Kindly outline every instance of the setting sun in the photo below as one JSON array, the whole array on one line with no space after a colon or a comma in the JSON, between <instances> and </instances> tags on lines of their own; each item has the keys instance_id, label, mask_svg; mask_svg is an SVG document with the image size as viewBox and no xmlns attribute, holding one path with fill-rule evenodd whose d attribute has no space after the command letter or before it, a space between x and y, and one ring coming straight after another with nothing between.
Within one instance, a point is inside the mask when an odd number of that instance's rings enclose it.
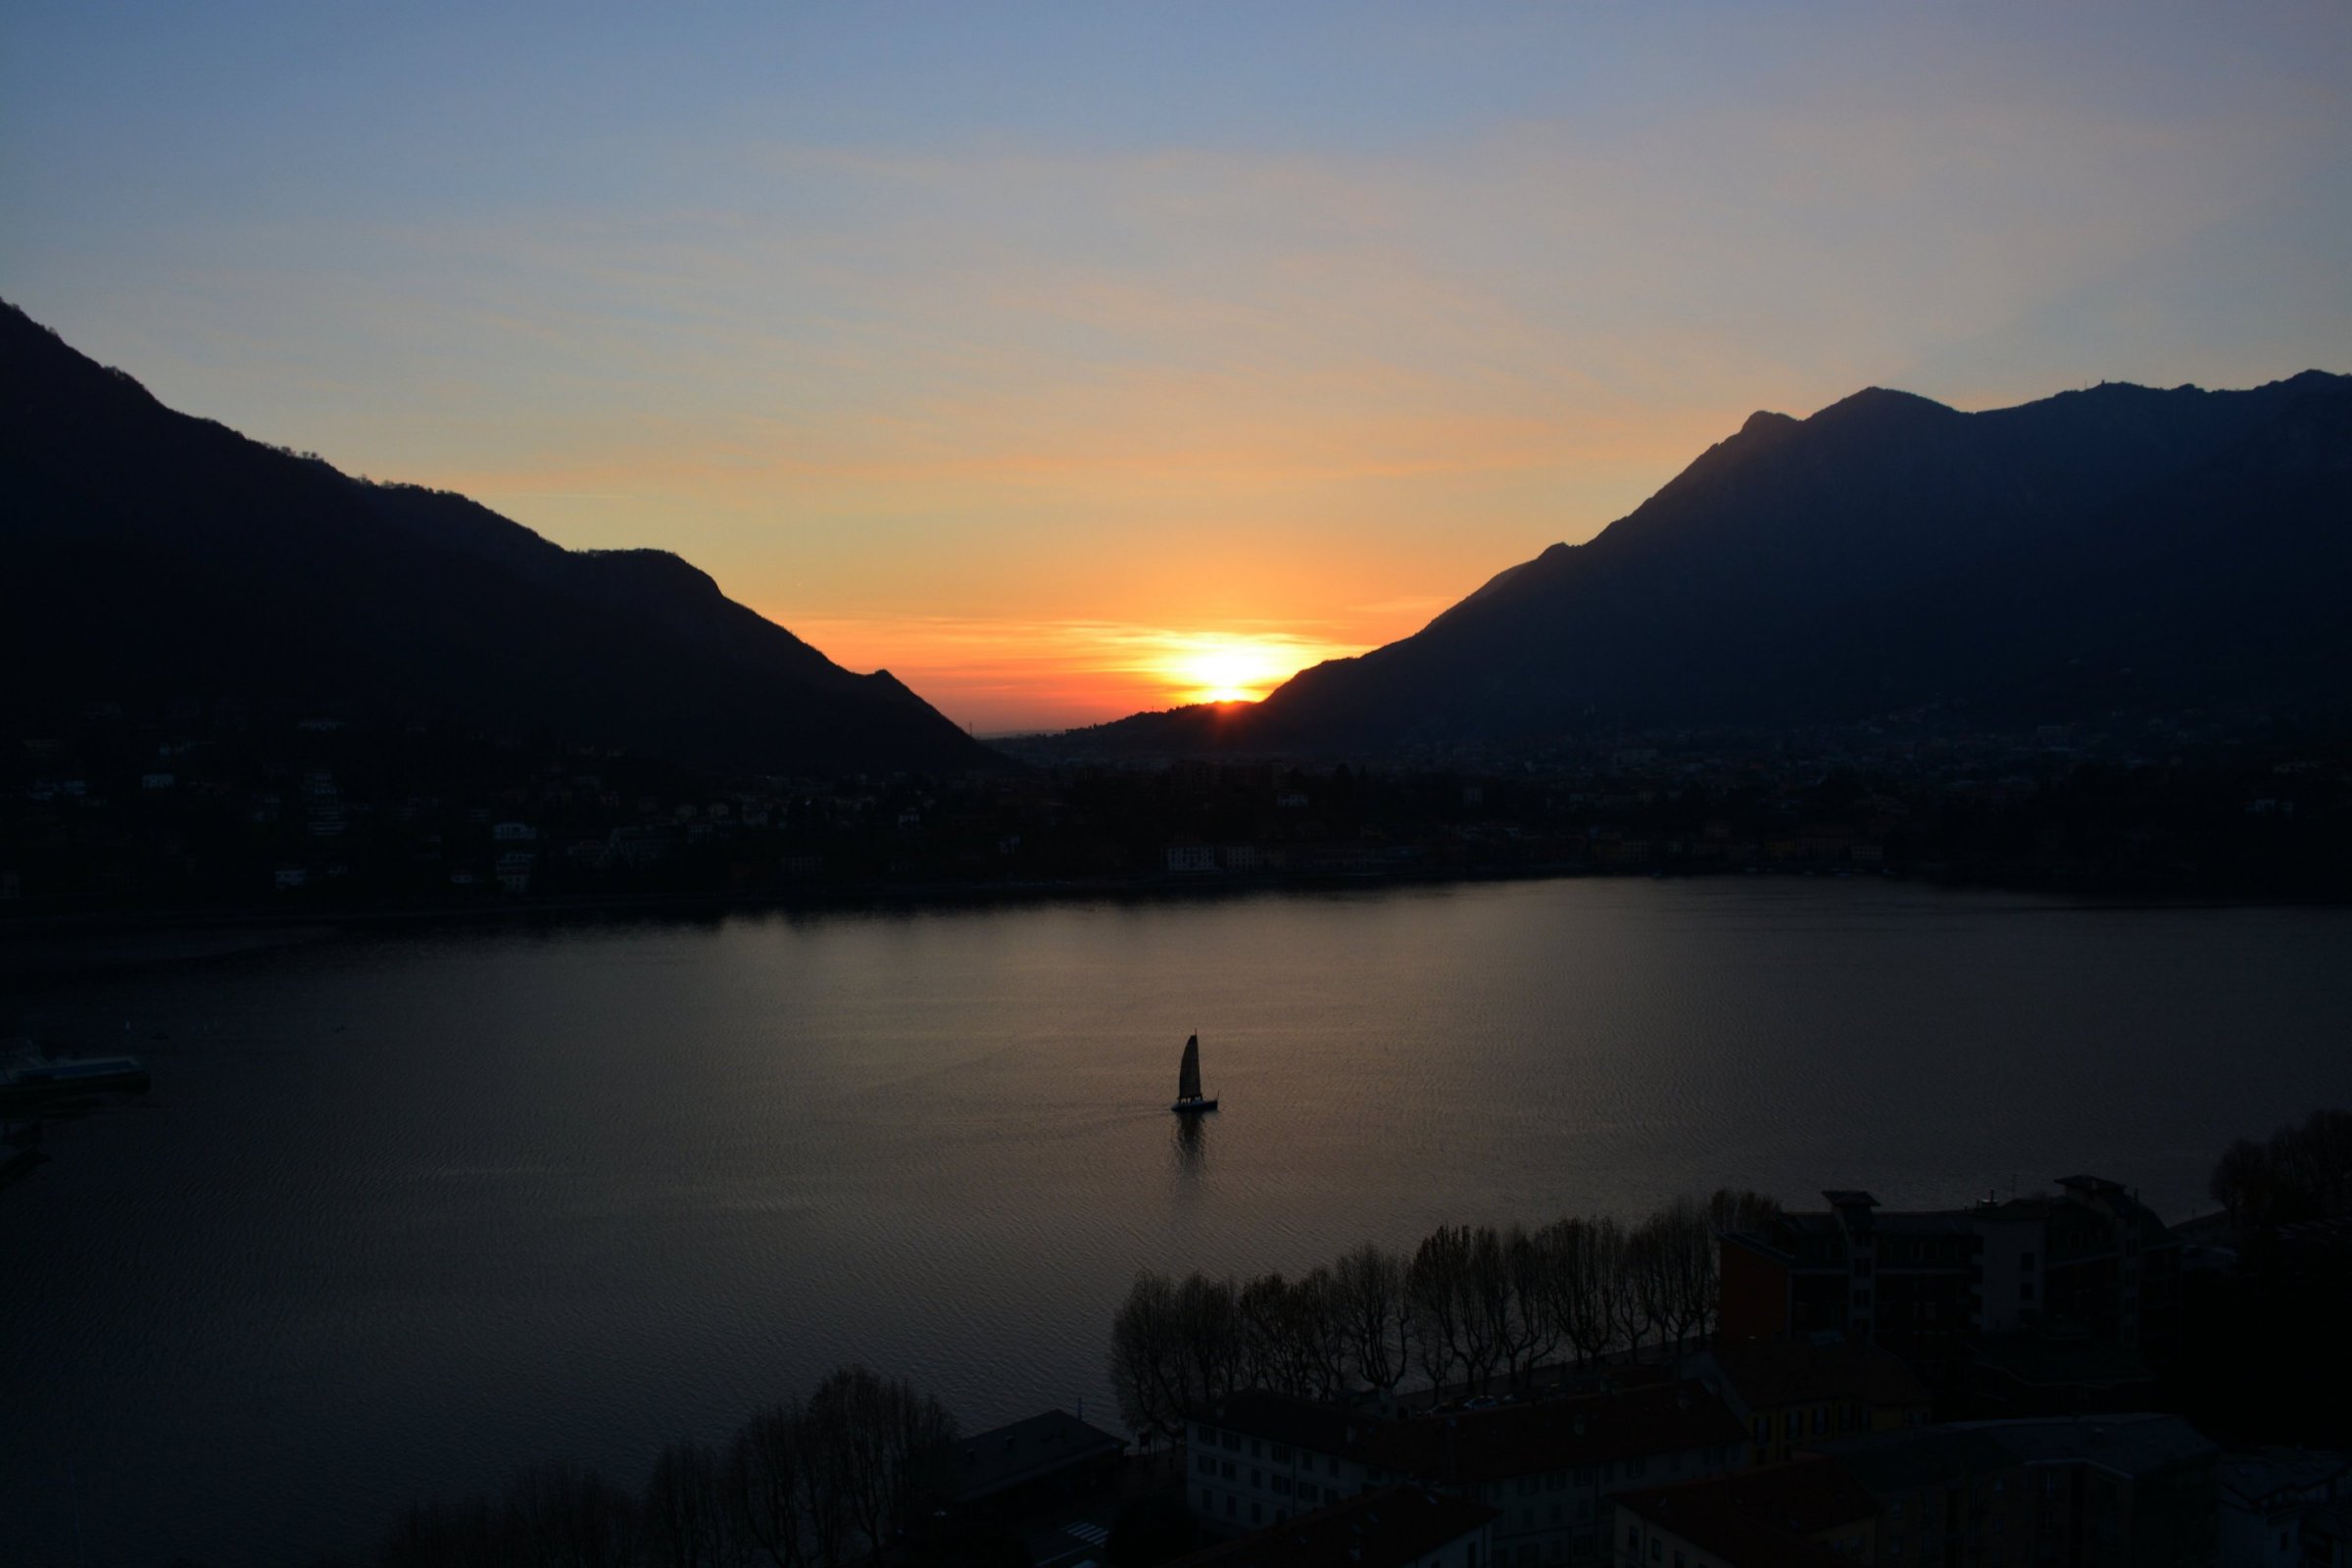
<instances>
[{"instance_id":1,"label":"setting sun","mask_svg":"<svg viewBox=\"0 0 2352 1568\"><path fill-rule=\"evenodd\" d=\"M1373 635L1343 642L1329 636L1326 623L1245 620L1232 629L1182 629L1132 621L982 619L936 616L829 617L790 603L757 607L855 667L887 666L911 688L938 696L944 711L986 736L1102 723L1137 712L1203 703L1255 702L1309 665L1361 653L1367 645L1411 631L1417 604L1370 607L1390 618L1376 622Z\"/></svg>"},{"instance_id":2,"label":"setting sun","mask_svg":"<svg viewBox=\"0 0 2352 1568\"><path fill-rule=\"evenodd\" d=\"M1166 669L1175 699L1186 704L1258 701L1305 663L1307 651L1288 640L1230 638L1200 638L1176 650Z\"/></svg>"}]
</instances>

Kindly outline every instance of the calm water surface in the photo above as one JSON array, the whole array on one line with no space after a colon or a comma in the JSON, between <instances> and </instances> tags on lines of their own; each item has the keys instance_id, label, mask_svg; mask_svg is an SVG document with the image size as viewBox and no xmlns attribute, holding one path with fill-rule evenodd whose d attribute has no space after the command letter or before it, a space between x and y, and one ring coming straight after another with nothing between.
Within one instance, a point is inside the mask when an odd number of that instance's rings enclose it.
<instances>
[{"instance_id":1,"label":"calm water surface","mask_svg":"<svg viewBox=\"0 0 2352 1568\"><path fill-rule=\"evenodd\" d=\"M669 1437L720 1438L758 1404L851 1357L916 1379L976 1427L1058 1403L1111 1415L1102 1363L1108 1314L1135 1268L1301 1269L1368 1237L1405 1244L1440 1220L1542 1220L1572 1209L1636 1213L1661 1198L1737 1182L1803 1200L1824 1187L1866 1186L1890 1204L1947 1202L2085 1168L2135 1184L2168 1216L2192 1210L2217 1148L2323 1103L2352 1105L2352 915L2343 911L2099 907L1866 883L1564 881L1336 895L370 935L51 982L10 997L0 1034L147 1054L156 1084L145 1104L56 1128L51 1162L0 1195L0 1562L72 1563L77 1504L91 1563L303 1562L319 1546L369 1546L408 1498L497 1487L515 1465L567 1457L635 1485ZM1197 1029L1222 1111L1187 1146L1166 1110L1183 1037Z\"/></svg>"}]
</instances>

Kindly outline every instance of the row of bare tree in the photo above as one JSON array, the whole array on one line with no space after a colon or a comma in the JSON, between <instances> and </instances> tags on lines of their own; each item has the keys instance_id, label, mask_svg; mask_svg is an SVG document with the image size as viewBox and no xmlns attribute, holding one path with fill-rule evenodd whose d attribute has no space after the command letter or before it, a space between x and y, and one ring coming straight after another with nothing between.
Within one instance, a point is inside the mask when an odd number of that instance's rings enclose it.
<instances>
[{"instance_id":1,"label":"row of bare tree","mask_svg":"<svg viewBox=\"0 0 2352 1568\"><path fill-rule=\"evenodd\" d=\"M1180 1436L1186 1413L1239 1389L1265 1388L1322 1400L1364 1389L1388 1396L1404 1386L1523 1389L1539 1367L1688 1340L1712 1328L1716 1298L1715 1229L1752 1227L1777 1209L1771 1199L1725 1189L1704 1203L1679 1200L1629 1227L1612 1218L1566 1217L1539 1229L1446 1226L1427 1235L1409 1256L1368 1244L1295 1280L1276 1272L1242 1281L1140 1271L1112 1321L1111 1372L1124 1422L1146 1443Z\"/></svg>"},{"instance_id":2,"label":"row of bare tree","mask_svg":"<svg viewBox=\"0 0 2352 1568\"><path fill-rule=\"evenodd\" d=\"M381 1568L840 1568L876 1558L919 1501L921 1456L956 1436L955 1421L936 1399L860 1365L830 1373L808 1396L779 1402L749 1419L723 1447L689 1439L662 1450L645 1487L636 1494L577 1466L545 1467L520 1473L500 1497L412 1506L376 1557Z\"/></svg>"},{"instance_id":3,"label":"row of bare tree","mask_svg":"<svg viewBox=\"0 0 2352 1568\"><path fill-rule=\"evenodd\" d=\"M2223 1204L2233 1226L2247 1230L2352 1213L2352 1111L2323 1109L2312 1111L2303 1123L2282 1125L2268 1140L2238 1139L2220 1156L2210 1176L2210 1197Z\"/></svg>"}]
</instances>

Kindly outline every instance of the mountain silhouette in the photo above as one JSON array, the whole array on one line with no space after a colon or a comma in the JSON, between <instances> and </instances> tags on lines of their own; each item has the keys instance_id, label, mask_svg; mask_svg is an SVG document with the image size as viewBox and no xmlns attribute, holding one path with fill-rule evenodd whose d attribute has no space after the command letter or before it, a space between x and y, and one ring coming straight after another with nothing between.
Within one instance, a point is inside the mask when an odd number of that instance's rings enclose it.
<instances>
[{"instance_id":1,"label":"mountain silhouette","mask_svg":"<svg viewBox=\"0 0 2352 1568\"><path fill-rule=\"evenodd\" d=\"M1000 760L886 672L858 676L722 593L708 574L661 550L571 552L458 494L368 482L163 406L127 374L98 366L10 305L0 307L0 614L15 708L27 716L90 702L223 697L279 708L460 718L490 727L655 753L701 765L778 774L990 766Z\"/></svg>"},{"instance_id":2,"label":"mountain silhouette","mask_svg":"<svg viewBox=\"0 0 2352 1568\"><path fill-rule=\"evenodd\" d=\"M2010 409L1969 415L1905 393L1868 388L1804 419L1759 412L1632 513L1582 546L1557 545L1498 574L1407 639L1302 671L1252 709L1145 714L1076 736L1107 750L1370 750L1420 745L1513 743L1651 728L1742 728L1846 722L1928 709L1985 723L2075 721L2118 710L2342 709L2352 693L2352 378L2312 371L2249 391L2157 390L2113 383Z\"/></svg>"}]
</instances>

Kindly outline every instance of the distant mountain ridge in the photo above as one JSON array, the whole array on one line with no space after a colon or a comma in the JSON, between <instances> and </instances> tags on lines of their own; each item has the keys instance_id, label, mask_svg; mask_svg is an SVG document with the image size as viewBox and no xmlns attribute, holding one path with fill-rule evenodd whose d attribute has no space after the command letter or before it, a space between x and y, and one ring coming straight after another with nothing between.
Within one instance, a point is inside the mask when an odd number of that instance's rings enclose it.
<instances>
[{"instance_id":1,"label":"distant mountain ridge","mask_svg":"<svg viewBox=\"0 0 2352 1568\"><path fill-rule=\"evenodd\" d=\"M722 593L709 575L663 551L569 552L461 495L366 481L161 405L127 374L98 366L13 307L0 305L0 642L18 675L11 707L182 694L447 715L586 743L624 746L702 765L776 773L995 766L1003 761L888 674L857 675Z\"/></svg>"},{"instance_id":2,"label":"distant mountain ridge","mask_svg":"<svg viewBox=\"0 0 2352 1568\"><path fill-rule=\"evenodd\" d=\"M1642 728L1769 726L1848 721L1929 707L1991 719L2073 720L2113 710L2232 705L2345 708L2352 688L2352 378L2313 371L2245 392L2110 385L1972 415L1908 394L1872 387L1803 419L1759 412L1630 514L1582 546L1557 545L1501 572L1404 640L1302 671L1252 710L1139 715L1085 735L1103 750L1377 750L1404 746L1515 742Z\"/></svg>"}]
</instances>

